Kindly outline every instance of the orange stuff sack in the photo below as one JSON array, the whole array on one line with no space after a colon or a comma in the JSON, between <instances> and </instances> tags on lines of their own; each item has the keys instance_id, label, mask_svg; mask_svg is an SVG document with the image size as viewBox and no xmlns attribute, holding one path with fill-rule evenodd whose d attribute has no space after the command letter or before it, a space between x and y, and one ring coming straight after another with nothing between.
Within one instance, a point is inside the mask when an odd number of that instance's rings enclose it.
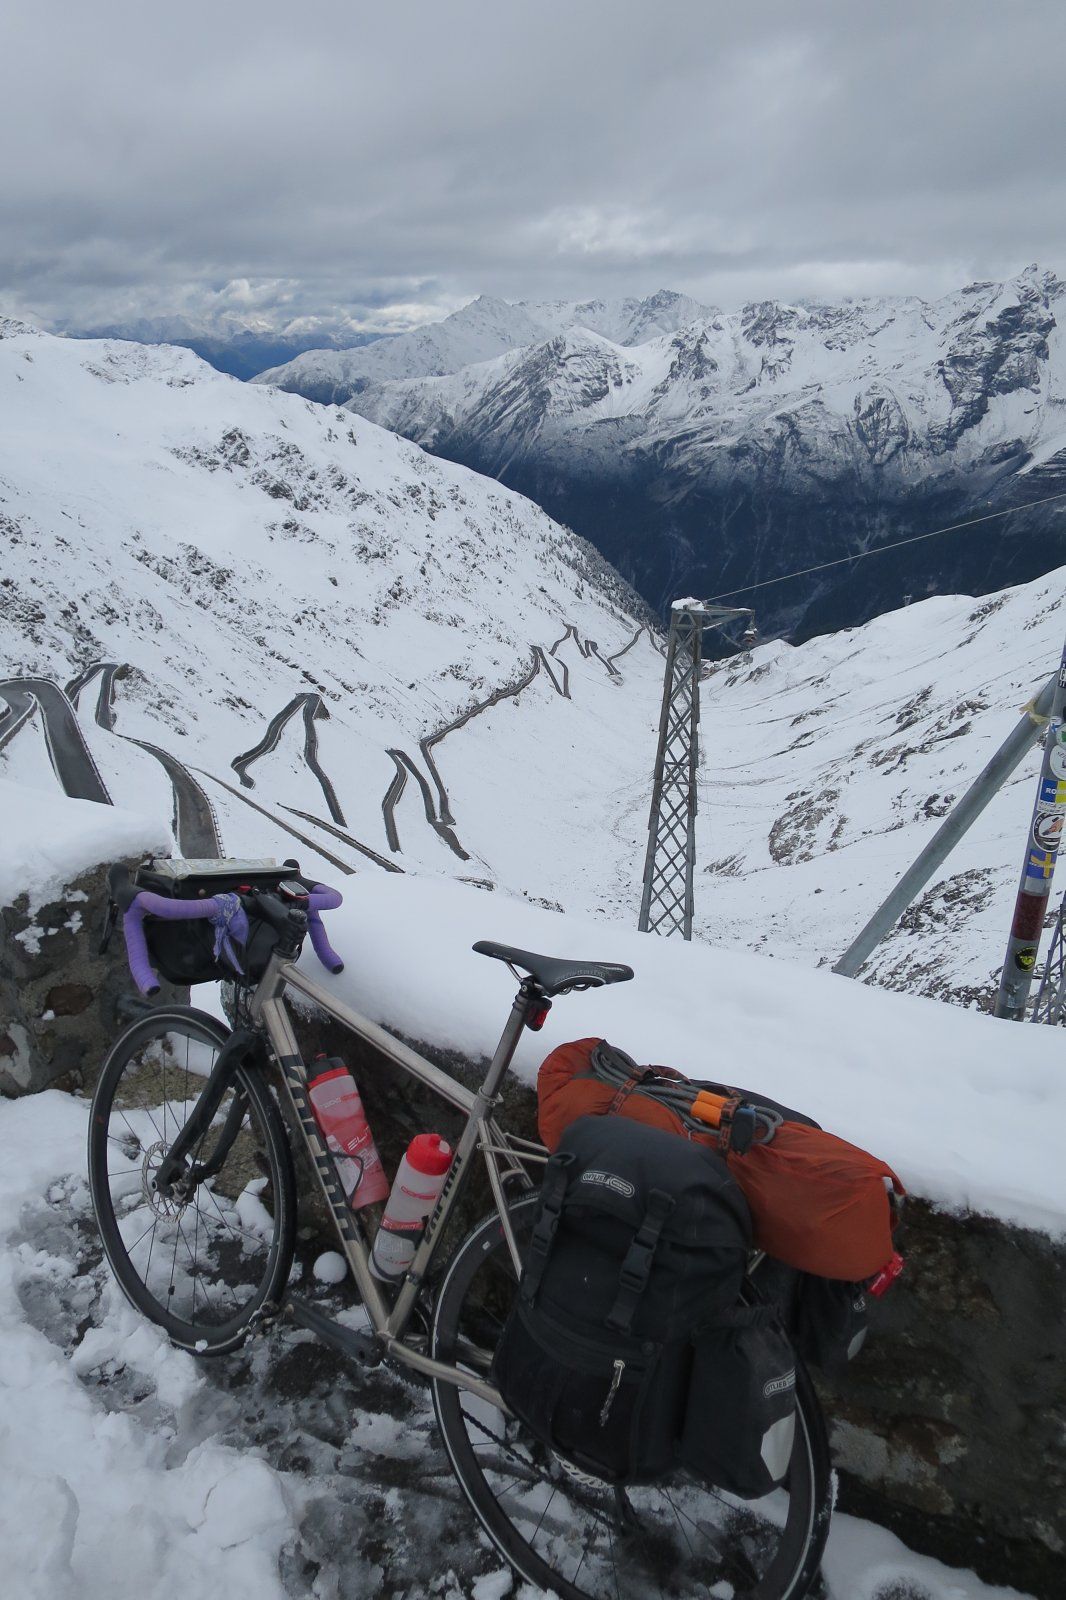
<instances>
[{"instance_id":1,"label":"orange stuff sack","mask_svg":"<svg viewBox=\"0 0 1066 1600\"><path fill-rule=\"evenodd\" d=\"M889 1190L902 1197L905 1189L892 1169L880 1159L809 1123L792 1120L786 1110L745 1091L716 1086L748 1103L769 1105L785 1113L770 1142L753 1144L746 1153L721 1148L718 1130L692 1131L678 1114L643 1090L636 1078L620 1089L595 1077L590 1061L599 1039L583 1039L558 1046L545 1060L538 1075L538 1121L541 1140L553 1152L567 1127L580 1116L617 1114L691 1138L723 1153L733 1176L745 1194L752 1217L754 1246L795 1269L828 1278L859 1282L879 1272L893 1255L892 1230L896 1219ZM668 1069L654 1068L655 1074L682 1084L688 1081Z\"/></svg>"}]
</instances>

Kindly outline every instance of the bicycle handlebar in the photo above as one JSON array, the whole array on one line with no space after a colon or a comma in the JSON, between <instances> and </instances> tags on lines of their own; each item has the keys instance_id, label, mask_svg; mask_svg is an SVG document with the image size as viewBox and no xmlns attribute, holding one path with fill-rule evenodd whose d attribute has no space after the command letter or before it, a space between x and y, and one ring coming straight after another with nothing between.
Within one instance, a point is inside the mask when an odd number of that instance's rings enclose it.
<instances>
[{"instance_id":1,"label":"bicycle handlebar","mask_svg":"<svg viewBox=\"0 0 1066 1600\"><path fill-rule=\"evenodd\" d=\"M146 914L168 921L209 920L218 916L221 909L219 900L213 896L195 900L174 899L146 891L138 891L123 909L123 930L131 974L140 992L148 996L158 992L161 981L151 965L143 924ZM316 883L308 896L308 931L315 954L326 969L335 974L343 970L343 962L330 945L320 914L322 910L333 910L343 902L339 891ZM287 926L288 914L272 916L273 906L268 907L269 896L255 896L255 902L261 915L279 929ZM253 898L241 896L242 901Z\"/></svg>"}]
</instances>

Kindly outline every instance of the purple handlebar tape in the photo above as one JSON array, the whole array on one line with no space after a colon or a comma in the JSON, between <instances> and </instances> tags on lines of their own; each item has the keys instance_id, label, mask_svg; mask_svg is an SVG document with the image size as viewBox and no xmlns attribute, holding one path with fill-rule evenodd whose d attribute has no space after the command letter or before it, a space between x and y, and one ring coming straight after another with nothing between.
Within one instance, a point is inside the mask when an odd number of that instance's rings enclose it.
<instances>
[{"instance_id":1,"label":"purple handlebar tape","mask_svg":"<svg viewBox=\"0 0 1066 1600\"><path fill-rule=\"evenodd\" d=\"M142 890L123 915L123 928L131 974L139 990L146 996L157 992L160 986L158 977L151 966L143 926L144 915L151 915L167 921L208 920L218 915L219 905L215 897L193 900L173 899ZM308 898L308 919L311 942L318 958L329 971L337 973L343 970L343 962L331 948L320 915L320 911L334 909L342 903L341 893L317 883Z\"/></svg>"},{"instance_id":2,"label":"purple handlebar tape","mask_svg":"<svg viewBox=\"0 0 1066 1600\"><path fill-rule=\"evenodd\" d=\"M343 902L340 892L317 883L309 901L309 933L313 949L320 962L334 975L343 971L343 962L331 947L320 914L321 910L333 910Z\"/></svg>"}]
</instances>

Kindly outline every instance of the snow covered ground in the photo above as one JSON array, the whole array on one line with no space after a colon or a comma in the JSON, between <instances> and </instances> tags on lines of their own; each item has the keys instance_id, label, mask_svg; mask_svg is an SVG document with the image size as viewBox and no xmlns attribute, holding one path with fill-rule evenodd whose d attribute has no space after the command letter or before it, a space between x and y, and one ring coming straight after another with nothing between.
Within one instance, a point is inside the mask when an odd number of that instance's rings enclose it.
<instances>
[{"instance_id":1,"label":"snow covered ground","mask_svg":"<svg viewBox=\"0 0 1066 1600\"><path fill-rule=\"evenodd\" d=\"M187 1586L231 1600L366 1600L371 1594L418 1600L493 1600L516 1591L476 1532L435 1435L427 1393L399 1376L356 1372L302 1334L282 1332L214 1365L174 1350L126 1304L109 1282L93 1229L84 1170L86 1102L52 1092L0 1107L0 1424L0 1530L5 1594L13 1600L168 1600ZM909 1600L1014 1600L1017 1591L983 1585L972 1575L914 1554L881 1528L841 1515L834 1522L825 1567L830 1600L881 1600L904 1592ZM535 1600L526 1586L517 1600Z\"/></svg>"},{"instance_id":2,"label":"snow covered ground","mask_svg":"<svg viewBox=\"0 0 1066 1600\"><path fill-rule=\"evenodd\" d=\"M50 1092L0 1106L0 1471L8 1488L0 1501L8 1590L18 1600L161 1599L184 1581L238 1600L300 1595L345 1600L373 1593L485 1600L510 1592L510 1580L471 1527L433 1432L427 1395L405 1378L353 1372L300 1334L285 1330L220 1363L201 1362L174 1350L130 1308L109 1281L93 1226L84 1169L87 1101ZM558 1039L600 1030L639 1056L709 1073L736 1069L768 1092L799 1103L894 1162L908 1185L944 1205L984 1210L1058 1233L1066 1229L1066 1179L1031 1130L1061 1125L1066 1099L1055 1036L1045 1029L1021 1030L920 999L884 993L797 966L641 936L617 922L554 914L512 895L436 880L368 874L347 885L347 902L329 921L347 971L332 982L351 1002L395 1028L479 1055L491 1050L514 987L506 969L469 951L473 938L490 937L557 954L632 963L635 982L558 1000L544 1035L524 1039L517 1068L527 1078ZM825 1570L831 1600L874 1600L905 1591L909 1600L1005 1600L1010 1593L911 1553L885 1531L842 1515L835 1523ZM80 803L53 799L48 818L54 853L27 887L43 895L61 859L64 872L88 863L104 843L116 854L138 848L152 833L151 821ZM1018 1136L1031 1156L1018 1176L1005 1157ZM32 814L23 802L13 839L30 834ZM949 1118L954 1131L950 1144L930 1133ZM1003 1040L1010 1040L1011 1073L1002 1073Z\"/></svg>"}]
</instances>

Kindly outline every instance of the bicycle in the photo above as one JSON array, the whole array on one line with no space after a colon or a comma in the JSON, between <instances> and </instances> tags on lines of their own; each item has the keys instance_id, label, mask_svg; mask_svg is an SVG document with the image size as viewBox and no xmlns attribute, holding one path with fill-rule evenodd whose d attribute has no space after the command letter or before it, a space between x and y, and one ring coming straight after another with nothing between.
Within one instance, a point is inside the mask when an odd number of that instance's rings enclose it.
<instances>
[{"instance_id":1,"label":"bicycle","mask_svg":"<svg viewBox=\"0 0 1066 1600\"><path fill-rule=\"evenodd\" d=\"M106 1255L123 1293L180 1347L201 1355L227 1353L278 1319L293 1321L361 1363L393 1362L428 1379L440 1434L461 1489L493 1545L522 1578L567 1600L641 1600L648 1595L742 1594L756 1600L802 1600L817 1577L830 1519L830 1469L824 1421L809 1376L797 1362L797 1429L787 1486L757 1503L740 1501L681 1474L647 1487L621 1489L590 1476L537 1442L508 1413L492 1381L492 1353L518 1279L538 1200L536 1174L548 1155L542 1145L502 1130L496 1119L500 1089L524 1028L539 1029L558 996L633 978L632 968L608 963L563 960L481 940L473 951L506 964L518 982L517 994L481 1086L473 1092L346 1004L295 963L306 933L329 970L342 970L319 913L341 902L337 892L314 884L300 901L266 893L242 897L242 905L277 936L258 981L242 981L234 1029L191 1007L164 1004L138 1015L107 1055L93 1098L89 1138L89 1185ZM447 1178L404 1279L395 1288L383 1286L370 1270L370 1240L362 1215L352 1211L309 1104L305 1066L285 1002L286 989L310 1002L466 1117ZM288 1287L296 1225L296 1181L287 1124L305 1149L369 1324L362 1332L336 1321ZM209 916L208 901L167 900L123 884L121 870L113 874L113 891L125 900L124 928L133 977L143 992L155 984L142 924L146 914L172 921ZM439 1276L432 1271L450 1216L480 1156L487 1174L494 1209L456 1249ZM757 1298L758 1259L752 1257L746 1293Z\"/></svg>"}]
</instances>

